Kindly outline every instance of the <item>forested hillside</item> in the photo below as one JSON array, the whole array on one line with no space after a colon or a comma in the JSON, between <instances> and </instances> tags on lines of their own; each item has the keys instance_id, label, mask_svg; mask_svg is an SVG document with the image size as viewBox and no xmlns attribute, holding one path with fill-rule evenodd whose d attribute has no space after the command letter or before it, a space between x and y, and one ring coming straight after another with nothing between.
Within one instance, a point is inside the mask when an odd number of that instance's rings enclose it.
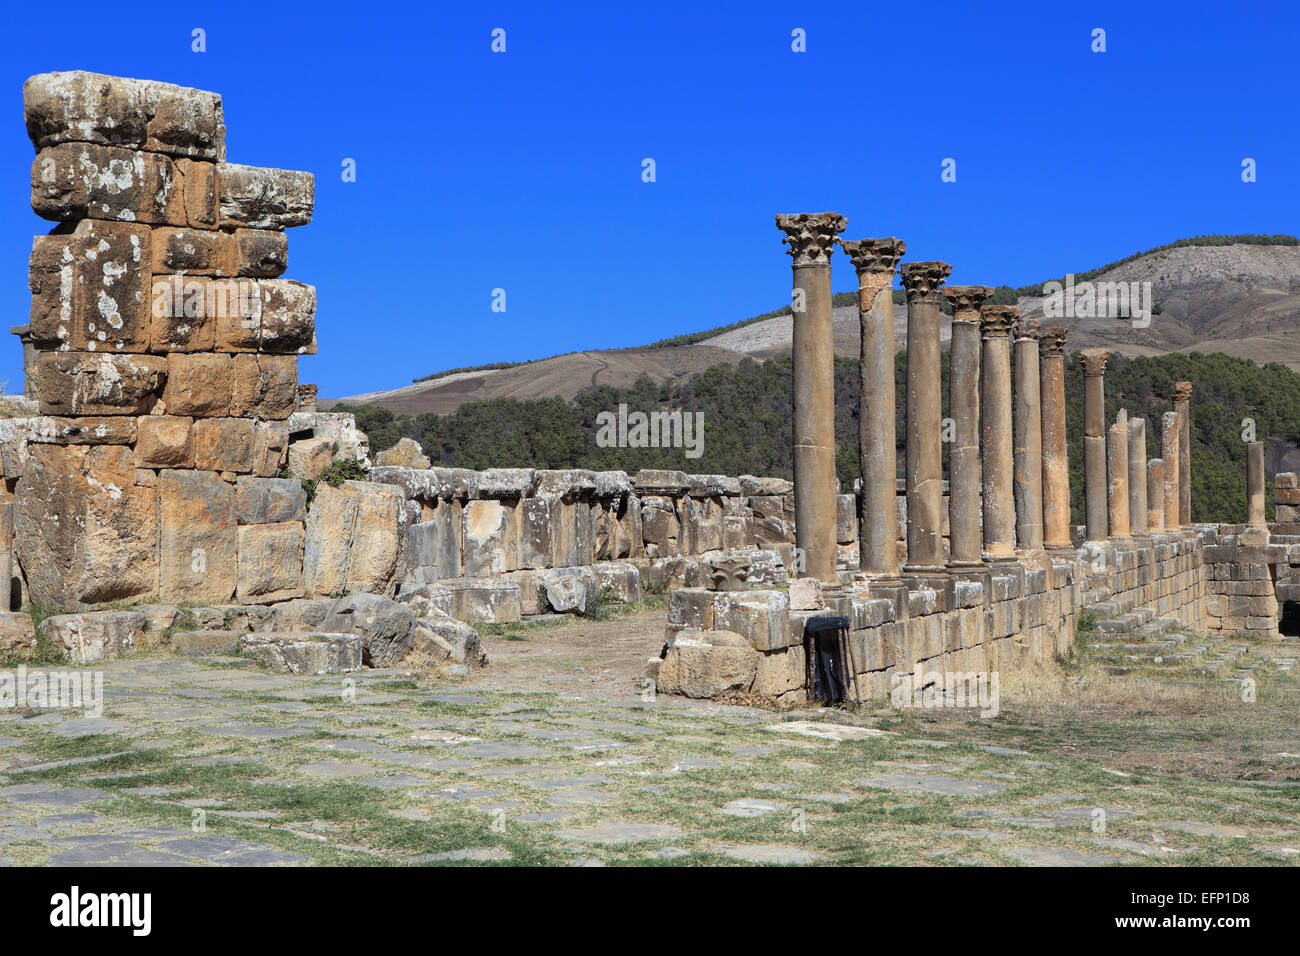
<instances>
[{"instance_id":1,"label":"forested hillside","mask_svg":"<svg viewBox=\"0 0 1300 956\"><path fill-rule=\"evenodd\" d=\"M602 387L582 393L570 403L557 398L522 401L503 399L465 403L451 415L398 416L377 406L352 407L360 426L369 433L374 452L390 446L403 436L414 437L437 464L473 468L527 466L542 468L580 467L603 469L673 468L695 473L791 476L791 360L786 356L761 363L743 359L736 367L717 366L682 382L655 383L647 378L627 389ZM1111 357L1105 375L1108 420L1123 406L1131 417L1146 417L1149 456L1159 456L1160 415L1172 408L1173 383L1182 379L1193 382L1193 516L1197 521L1243 521L1245 517L1245 447L1242 439L1243 419L1254 419L1256 434L1300 444L1300 376L1280 364L1261 365L1219 354L1177 354L1146 358ZM682 449L596 447L597 416L622 404L633 411L684 410L704 413L703 454L688 459ZM847 489L858 473L857 413L858 364L848 359L835 360L838 475ZM1078 352L1067 356L1067 391L1073 521L1082 523L1083 489L1083 378ZM903 436L903 392L905 352L896 356L897 435ZM947 354L943 356L946 405Z\"/></svg>"}]
</instances>

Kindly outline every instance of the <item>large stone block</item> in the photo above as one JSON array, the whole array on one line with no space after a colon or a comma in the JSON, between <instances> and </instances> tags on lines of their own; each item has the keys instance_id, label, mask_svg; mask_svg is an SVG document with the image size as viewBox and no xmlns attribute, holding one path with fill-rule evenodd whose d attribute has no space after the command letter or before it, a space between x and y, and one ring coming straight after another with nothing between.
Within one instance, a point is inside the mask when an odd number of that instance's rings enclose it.
<instances>
[{"instance_id":1,"label":"large stone block","mask_svg":"<svg viewBox=\"0 0 1300 956\"><path fill-rule=\"evenodd\" d=\"M314 179L311 173L222 163L216 167L219 201L220 223L222 228L239 227L281 230L310 222L314 204Z\"/></svg>"},{"instance_id":2,"label":"large stone block","mask_svg":"<svg viewBox=\"0 0 1300 956\"><path fill-rule=\"evenodd\" d=\"M661 693L678 694L694 698L712 698L728 692L747 691L753 684L760 656L741 635L722 630L704 631L684 629L673 638L661 663L656 685Z\"/></svg>"},{"instance_id":3,"label":"large stone block","mask_svg":"<svg viewBox=\"0 0 1300 956\"><path fill-rule=\"evenodd\" d=\"M176 173L180 178L186 221L190 227L211 230L216 230L218 219L215 168L215 163L179 158L175 162ZM240 274L257 274L241 272Z\"/></svg>"},{"instance_id":4,"label":"large stone block","mask_svg":"<svg viewBox=\"0 0 1300 956\"><path fill-rule=\"evenodd\" d=\"M317 675L344 673L359 670L362 666L364 647L360 636L349 634L319 634L311 632L290 632L276 631L245 635L240 642L242 650L261 661L273 670L294 674Z\"/></svg>"},{"instance_id":5,"label":"large stone block","mask_svg":"<svg viewBox=\"0 0 1300 956\"><path fill-rule=\"evenodd\" d=\"M150 350L159 354L190 352L211 352L215 346L216 323L214 312L209 310L207 299L208 286L203 278L178 275L154 276L151 284L149 313L150 329Z\"/></svg>"},{"instance_id":6,"label":"large stone block","mask_svg":"<svg viewBox=\"0 0 1300 956\"><path fill-rule=\"evenodd\" d=\"M61 649L71 663L86 663L115 659L140 647L145 643L145 614L134 611L105 611L100 612L57 615L46 618L41 625L42 634L56 647Z\"/></svg>"},{"instance_id":7,"label":"large stone block","mask_svg":"<svg viewBox=\"0 0 1300 956\"><path fill-rule=\"evenodd\" d=\"M149 349L150 329L149 305L151 236L148 226L126 223L101 223L85 219L74 233L35 237L29 264L29 286L31 291L30 330L33 344L39 349L90 352L143 352Z\"/></svg>"},{"instance_id":8,"label":"large stone block","mask_svg":"<svg viewBox=\"0 0 1300 956\"><path fill-rule=\"evenodd\" d=\"M306 493L300 480L267 477L239 476L236 483L236 508L237 520L240 525L265 524L280 522L303 522L306 516Z\"/></svg>"},{"instance_id":9,"label":"large stone block","mask_svg":"<svg viewBox=\"0 0 1300 956\"><path fill-rule=\"evenodd\" d=\"M44 416L32 420L33 424L27 440L35 443L127 445L135 443L137 438L136 419L125 416L105 416L71 417Z\"/></svg>"},{"instance_id":10,"label":"large stone block","mask_svg":"<svg viewBox=\"0 0 1300 956\"><path fill-rule=\"evenodd\" d=\"M289 472L293 477L305 480L316 480L328 466L333 463L338 455L339 447L337 440L329 436L318 436L292 442L287 448L287 460Z\"/></svg>"},{"instance_id":11,"label":"large stone block","mask_svg":"<svg viewBox=\"0 0 1300 956\"><path fill-rule=\"evenodd\" d=\"M517 503L512 501L476 500L465 503L463 514L463 550L462 561L465 574L471 576L496 574L519 569Z\"/></svg>"},{"instance_id":12,"label":"large stone block","mask_svg":"<svg viewBox=\"0 0 1300 956\"><path fill-rule=\"evenodd\" d=\"M168 415L142 416L138 421L137 436L134 459L137 468L194 468L194 446L192 434L193 418Z\"/></svg>"},{"instance_id":13,"label":"large stone block","mask_svg":"<svg viewBox=\"0 0 1300 956\"><path fill-rule=\"evenodd\" d=\"M285 421L295 411L297 396L297 356L291 355L237 354L232 359L233 385L230 414L263 420Z\"/></svg>"},{"instance_id":14,"label":"large stone block","mask_svg":"<svg viewBox=\"0 0 1300 956\"><path fill-rule=\"evenodd\" d=\"M555 546L561 541L560 526L563 506L561 497L554 495L523 498L520 502L517 511L519 526L519 568L542 569L557 565Z\"/></svg>"},{"instance_id":15,"label":"large stone block","mask_svg":"<svg viewBox=\"0 0 1300 956\"><path fill-rule=\"evenodd\" d=\"M159 595L162 601L182 601L211 604L228 602L235 593L238 569L238 539L234 488L211 471L162 470L158 475L159 515L161 525Z\"/></svg>"},{"instance_id":16,"label":"large stone block","mask_svg":"<svg viewBox=\"0 0 1300 956\"><path fill-rule=\"evenodd\" d=\"M225 130L220 94L156 81L118 77L82 71L64 71L33 75L24 84L24 112L28 134L37 149L68 142L79 142L118 146L206 160L224 160Z\"/></svg>"},{"instance_id":17,"label":"large stone block","mask_svg":"<svg viewBox=\"0 0 1300 956\"><path fill-rule=\"evenodd\" d=\"M166 357L166 387L163 392L163 400L168 414L204 418L226 416L230 409L233 391L232 370L232 356L223 354L171 354Z\"/></svg>"},{"instance_id":18,"label":"large stone block","mask_svg":"<svg viewBox=\"0 0 1300 956\"><path fill-rule=\"evenodd\" d=\"M156 489L135 485L132 449L125 446L79 446L31 445L24 474L16 489L14 550L22 564L31 600L63 607L83 607L149 595L157 589L159 570L159 534Z\"/></svg>"},{"instance_id":19,"label":"large stone block","mask_svg":"<svg viewBox=\"0 0 1300 956\"><path fill-rule=\"evenodd\" d=\"M414 638L415 615L408 606L373 593L354 593L339 598L333 604L320 626L323 632L353 634L361 637L364 649L364 662L374 667L386 667L399 661L411 651Z\"/></svg>"},{"instance_id":20,"label":"large stone block","mask_svg":"<svg viewBox=\"0 0 1300 956\"><path fill-rule=\"evenodd\" d=\"M0 611L0 656L30 656L36 649L36 636L33 620L30 614L23 612Z\"/></svg>"},{"instance_id":21,"label":"large stone block","mask_svg":"<svg viewBox=\"0 0 1300 956\"><path fill-rule=\"evenodd\" d=\"M152 273L156 275L176 273L222 277L233 277L239 275L239 252L234 236L230 233L186 227L158 226L152 229L150 246L151 256L150 261Z\"/></svg>"},{"instance_id":22,"label":"large stone block","mask_svg":"<svg viewBox=\"0 0 1300 956\"><path fill-rule=\"evenodd\" d=\"M40 150L31 168L31 205L36 214L46 219L60 221L95 219L183 226L187 224L181 179L171 159L161 154L79 143L66 143Z\"/></svg>"},{"instance_id":23,"label":"large stone block","mask_svg":"<svg viewBox=\"0 0 1300 956\"><path fill-rule=\"evenodd\" d=\"M303 596L302 574L303 564L304 532L302 523L295 521L282 521L275 523L241 525L238 530L238 572L237 597L241 603L269 603Z\"/></svg>"},{"instance_id":24,"label":"large stone block","mask_svg":"<svg viewBox=\"0 0 1300 956\"><path fill-rule=\"evenodd\" d=\"M409 529L406 542L404 562L407 576L417 584L423 584L442 579L460 576L460 536L461 526L458 503L441 502L429 520L412 524Z\"/></svg>"},{"instance_id":25,"label":"large stone block","mask_svg":"<svg viewBox=\"0 0 1300 956\"><path fill-rule=\"evenodd\" d=\"M362 591L378 594L391 594L395 590L407 529L407 518L404 495L396 486L348 480L337 490L326 483L319 485L307 519L304 565L304 584L308 594L329 595Z\"/></svg>"},{"instance_id":26,"label":"large stone block","mask_svg":"<svg viewBox=\"0 0 1300 956\"><path fill-rule=\"evenodd\" d=\"M236 248L237 275L275 279L283 274L287 267L287 236L282 232L269 230L240 228L232 232Z\"/></svg>"},{"instance_id":27,"label":"large stone block","mask_svg":"<svg viewBox=\"0 0 1300 956\"><path fill-rule=\"evenodd\" d=\"M289 430L286 422L258 422L255 427L252 466L252 474L261 477L277 476L287 461L289 442Z\"/></svg>"},{"instance_id":28,"label":"large stone block","mask_svg":"<svg viewBox=\"0 0 1300 956\"><path fill-rule=\"evenodd\" d=\"M78 416L146 414L151 411L168 377L167 362L158 356L80 352L47 352L39 354L34 371L36 392L42 414Z\"/></svg>"},{"instance_id":29,"label":"large stone block","mask_svg":"<svg viewBox=\"0 0 1300 956\"><path fill-rule=\"evenodd\" d=\"M286 354L314 354L316 350L315 314L316 308L316 291L314 286L294 281L281 279L270 279L259 282L261 302L260 323L260 348L263 352Z\"/></svg>"},{"instance_id":30,"label":"large stone block","mask_svg":"<svg viewBox=\"0 0 1300 956\"><path fill-rule=\"evenodd\" d=\"M208 418L195 421L193 428L193 440L195 468L201 470L242 474L251 472L253 461L254 422L246 418Z\"/></svg>"},{"instance_id":31,"label":"large stone block","mask_svg":"<svg viewBox=\"0 0 1300 956\"><path fill-rule=\"evenodd\" d=\"M474 623L507 623L520 620L522 615L520 587L518 583L487 579L462 579L445 581L453 596L453 616L459 620Z\"/></svg>"}]
</instances>

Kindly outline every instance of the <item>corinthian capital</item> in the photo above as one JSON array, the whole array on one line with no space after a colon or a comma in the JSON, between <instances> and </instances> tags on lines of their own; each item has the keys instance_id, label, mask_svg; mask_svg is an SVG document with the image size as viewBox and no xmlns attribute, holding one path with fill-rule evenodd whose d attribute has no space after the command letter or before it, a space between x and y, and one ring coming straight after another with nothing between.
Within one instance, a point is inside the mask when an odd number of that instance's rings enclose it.
<instances>
[{"instance_id":1,"label":"corinthian capital","mask_svg":"<svg viewBox=\"0 0 1300 956\"><path fill-rule=\"evenodd\" d=\"M951 265L938 261L904 263L899 269L908 301L937 301L938 290L951 272Z\"/></svg>"},{"instance_id":2,"label":"corinthian capital","mask_svg":"<svg viewBox=\"0 0 1300 956\"><path fill-rule=\"evenodd\" d=\"M890 237L858 240L840 240L839 245L850 258L860 277L866 274L878 275L883 274L891 284L895 269L905 250L905 242L899 239Z\"/></svg>"},{"instance_id":3,"label":"corinthian capital","mask_svg":"<svg viewBox=\"0 0 1300 956\"><path fill-rule=\"evenodd\" d=\"M1039 338L1040 344L1040 353L1044 356L1060 356L1064 354L1065 341L1069 330L1059 327L1046 327L1041 330Z\"/></svg>"},{"instance_id":4,"label":"corinthian capital","mask_svg":"<svg viewBox=\"0 0 1300 956\"><path fill-rule=\"evenodd\" d=\"M953 321L976 322L980 319L978 313L982 304L994 294L994 289L984 286L948 286L943 289L941 294L949 301L953 310Z\"/></svg>"},{"instance_id":5,"label":"corinthian capital","mask_svg":"<svg viewBox=\"0 0 1300 956\"><path fill-rule=\"evenodd\" d=\"M793 257L794 265L828 264L838 234L847 227L847 218L833 212L821 213L779 214L775 217L777 227L788 234L783 242L789 245L788 253Z\"/></svg>"},{"instance_id":6,"label":"corinthian capital","mask_svg":"<svg viewBox=\"0 0 1300 956\"><path fill-rule=\"evenodd\" d=\"M1104 373L1109 354L1106 349L1085 349L1081 354L1083 368L1085 376L1090 377L1100 376Z\"/></svg>"},{"instance_id":7,"label":"corinthian capital","mask_svg":"<svg viewBox=\"0 0 1300 956\"><path fill-rule=\"evenodd\" d=\"M1030 340L1037 341L1041 328L1041 320L1034 318L1026 318L1019 319L1016 329L1015 336L1018 341L1025 340Z\"/></svg>"},{"instance_id":8,"label":"corinthian capital","mask_svg":"<svg viewBox=\"0 0 1300 956\"><path fill-rule=\"evenodd\" d=\"M980 311L981 336L988 338L1008 336L1019 315L1019 310L1013 306L1003 305L983 305Z\"/></svg>"},{"instance_id":9,"label":"corinthian capital","mask_svg":"<svg viewBox=\"0 0 1300 956\"><path fill-rule=\"evenodd\" d=\"M1191 382L1187 381L1175 382L1174 389L1174 401L1190 401L1193 386Z\"/></svg>"}]
</instances>

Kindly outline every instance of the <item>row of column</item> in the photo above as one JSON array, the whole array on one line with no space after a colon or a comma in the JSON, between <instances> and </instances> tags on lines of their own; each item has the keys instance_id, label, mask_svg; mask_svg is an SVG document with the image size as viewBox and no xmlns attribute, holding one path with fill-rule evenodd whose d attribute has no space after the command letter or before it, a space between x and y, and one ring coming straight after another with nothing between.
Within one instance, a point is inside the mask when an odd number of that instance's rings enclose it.
<instances>
[{"instance_id":1,"label":"row of column","mask_svg":"<svg viewBox=\"0 0 1300 956\"><path fill-rule=\"evenodd\" d=\"M897 502L892 280L897 268L907 297L906 440L907 573L924 574L1014 560L1018 551L1071 549L1064 362L1065 328L1042 328L1012 307L986 304L994 291L987 286L942 286L952 267L938 261L899 264L906 245L897 238L838 240L847 220L834 212L776 216L793 260L794 457L796 544L803 551L806 574L835 586L836 497L830 256L837 242L850 258L858 275L861 334L860 431L861 495L859 501L861 570L878 579L897 579ZM1173 411L1162 422L1162 458L1146 462L1145 422L1122 413L1108 430L1104 413L1105 350L1084 350L1086 534L1089 540L1190 526L1189 421L1190 383L1178 383ZM943 559L942 420L939 294L953 305L950 387L951 430L948 561Z\"/></svg>"}]
</instances>

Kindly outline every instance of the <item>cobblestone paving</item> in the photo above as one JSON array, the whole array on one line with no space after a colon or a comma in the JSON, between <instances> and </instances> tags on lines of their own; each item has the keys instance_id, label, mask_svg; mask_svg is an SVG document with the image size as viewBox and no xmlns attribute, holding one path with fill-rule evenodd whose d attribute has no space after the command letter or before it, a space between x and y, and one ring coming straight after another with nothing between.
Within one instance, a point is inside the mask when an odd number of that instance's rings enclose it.
<instances>
[{"instance_id":1,"label":"cobblestone paving","mask_svg":"<svg viewBox=\"0 0 1300 956\"><path fill-rule=\"evenodd\" d=\"M545 692L476 685L415 683L398 671L367 671L348 678L299 678L271 673L240 657L205 662L157 656L104 664L105 713L0 711L0 864L67 866L538 865L714 865L889 864L954 865L1295 864L1300 857L1295 781L1194 780L1070 755L1070 746L1028 744L1014 713L980 723L984 740L961 740L952 723L930 725L883 710L789 712L667 698L644 700L629 682ZM1277 762L1300 752L1293 738Z\"/></svg>"}]
</instances>

